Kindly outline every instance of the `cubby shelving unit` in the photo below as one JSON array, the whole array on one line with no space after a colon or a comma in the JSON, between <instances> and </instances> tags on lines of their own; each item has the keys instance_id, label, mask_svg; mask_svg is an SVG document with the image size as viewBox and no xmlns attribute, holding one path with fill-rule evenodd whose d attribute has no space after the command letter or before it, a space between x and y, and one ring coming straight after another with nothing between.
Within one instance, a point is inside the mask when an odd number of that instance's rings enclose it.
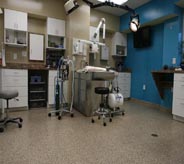
<instances>
[{"instance_id":1,"label":"cubby shelving unit","mask_svg":"<svg viewBox=\"0 0 184 164\"><path fill-rule=\"evenodd\" d=\"M48 96L47 97L48 79L48 71L46 70L29 70L28 73L28 102L29 108L34 108L45 107L47 106L47 102Z\"/></svg>"}]
</instances>

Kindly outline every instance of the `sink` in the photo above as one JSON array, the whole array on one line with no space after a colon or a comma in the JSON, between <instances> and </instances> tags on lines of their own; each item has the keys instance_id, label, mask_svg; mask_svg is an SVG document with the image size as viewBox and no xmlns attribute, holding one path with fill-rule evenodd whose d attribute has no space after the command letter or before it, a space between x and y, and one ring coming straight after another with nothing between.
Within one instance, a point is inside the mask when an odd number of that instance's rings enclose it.
<instances>
[{"instance_id":1,"label":"sink","mask_svg":"<svg viewBox=\"0 0 184 164\"><path fill-rule=\"evenodd\" d=\"M115 72L110 72L106 71L104 72L85 72L87 73L83 72L76 72L75 74L75 78L77 78L85 80L98 80L109 81L114 79L116 74Z\"/></svg>"},{"instance_id":2,"label":"sink","mask_svg":"<svg viewBox=\"0 0 184 164\"><path fill-rule=\"evenodd\" d=\"M113 72L92 72L92 80L113 80L115 77L115 73Z\"/></svg>"}]
</instances>

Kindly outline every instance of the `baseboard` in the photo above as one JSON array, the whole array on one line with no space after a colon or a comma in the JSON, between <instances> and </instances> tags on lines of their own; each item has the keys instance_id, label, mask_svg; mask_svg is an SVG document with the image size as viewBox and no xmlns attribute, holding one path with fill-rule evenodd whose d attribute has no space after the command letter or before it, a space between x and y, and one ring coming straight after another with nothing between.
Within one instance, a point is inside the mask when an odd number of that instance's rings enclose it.
<instances>
[{"instance_id":1,"label":"baseboard","mask_svg":"<svg viewBox=\"0 0 184 164\"><path fill-rule=\"evenodd\" d=\"M160 105L145 101L133 98L131 98L130 101L143 105L149 107L157 109L163 111L163 112L172 113L172 109L164 107Z\"/></svg>"},{"instance_id":2,"label":"baseboard","mask_svg":"<svg viewBox=\"0 0 184 164\"><path fill-rule=\"evenodd\" d=\"M184 117L173 115L173 119L177 121L184 122Z\"/></svg>"},{"instance_id":3,"label":"baseboard","mask_svg":"<svg viewBox=\"0 0 184 164\"><path fill-rule=\"evenodd\" d=\"M13 108L9 108L8 110L9 112L13 112L26 111L28 110L28 107L17 107ZM6 108L5 109L6 111Z\"/></svg>"}]
</instances>

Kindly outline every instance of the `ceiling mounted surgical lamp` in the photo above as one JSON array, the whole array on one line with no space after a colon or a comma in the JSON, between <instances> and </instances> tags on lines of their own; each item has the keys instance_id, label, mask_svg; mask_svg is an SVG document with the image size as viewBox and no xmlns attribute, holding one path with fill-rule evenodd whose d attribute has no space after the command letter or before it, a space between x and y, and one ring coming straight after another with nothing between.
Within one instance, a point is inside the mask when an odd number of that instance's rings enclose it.
<instances>
[{"instance_id":1,"label":"ceiling mounted surgical lamp","mask_svg":"<svg viewBox=\"0 0 184 164\"><path fill-rule=\"evenodd\" d=\"M130 26L129 27L132 32L137 32L137 31L139 28L140 27L139 16L138 14L133 14L135 15L131 15L130 18L130 25L129 23Z\"/></svg>"}]
</instances>

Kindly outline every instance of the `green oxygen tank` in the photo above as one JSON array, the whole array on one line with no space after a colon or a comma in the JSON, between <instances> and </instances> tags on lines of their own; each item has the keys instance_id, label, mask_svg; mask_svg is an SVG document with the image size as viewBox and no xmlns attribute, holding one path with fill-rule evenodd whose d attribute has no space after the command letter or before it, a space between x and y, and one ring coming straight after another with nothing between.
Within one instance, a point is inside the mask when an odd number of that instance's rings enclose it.
<instances>
[{"instance_id":1,"label":"green oxygen tank","mask_svg":"<svg viewBox=\"0 0 184 164\"><path fill-rule=\"evenodd\" d=\"M59 110L60 106L60 87L58 83L56 85L55 100L55 109L58 110Z\"/></svg>"}]
</instances>

